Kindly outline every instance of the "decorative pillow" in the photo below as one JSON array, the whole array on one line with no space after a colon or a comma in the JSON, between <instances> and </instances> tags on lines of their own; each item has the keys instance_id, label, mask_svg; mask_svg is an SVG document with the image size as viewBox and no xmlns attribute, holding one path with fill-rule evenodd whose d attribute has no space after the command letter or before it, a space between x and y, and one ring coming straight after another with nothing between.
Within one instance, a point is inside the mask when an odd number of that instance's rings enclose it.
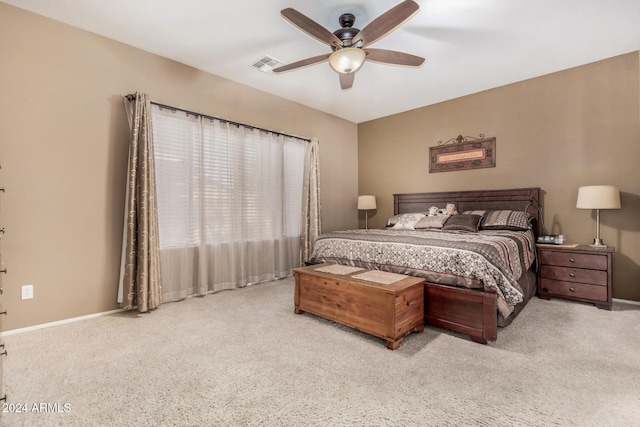
<instances>
[{"instance_id":1,"label":"decorative pillow","mask_svg":"<svg viewBox=\"0 0 640 427\"><path fill-rule=\"evenodd\" d=\"M438 215L436 216L427 216L419 220L414 226L415 229L438 229L442 228L450 216L448 215Z\"/></svg>"},{"instance_id":2,"label":"decorative pillow","mask_svg":"<svg viewBox=\"0 0 640 427\"><path fill-rule=\"evenodd\" d=\"M473 214L477 215L484 216L487 211L485 210L467 210L469 211L464 211L463 214Z\"/></svg>"},{"instance_id":3,"label":"decorative pillow","mask_svg":"<svg viewBox=\"0 0 640 427\"><path fill-rule=\"evenodd\" d=\"M442 228L444 230L459 230L473 232L477 232L479 225L482 216L474 214L460 214L458 215L452 215L446 222Z\"/></svg>"},{"instance_id":4,"label":"decorative pillow","mask_svg":"<svg viewBox=\"0 0 640 427\"><path fill-rule=\"evenodd\" d=\"M400 214L396 215L395 215L388 219L385 226L387 227L391 227L395 225L400 217L402 215Z\"/></svg>"},{"instance_id":5,"label":"decorative pillow","mask_svg":"<svg viewBox=\"0 0 640 427\"><path fill-rule=\"evenodd\" d=\"M416 225L421 219L426 218L426 215L421 213L410 213L408 214L401 214L397 220L396 224L391 228L395 229L399 229L414 230Z\"/></svg>"},{"instance_id":6,"label":"decorative pillow","mask_svg":"<svg viewBox=\"0 0 640 427\"><path fill-rule=\"evenodd\" d=\"M481 225L481 229L492 230L502 230L525 231L531 228L531 217L527 212L510 210L496 210L492 211L488 211L484 214Z\"/></svg>"},{"instance_id":7,"label":"decorative pillow","mask_svg":"<svg viewBox=\"0 0 640 427\"><path fill-rule=\"evenodd\" d=\"M399 219L405 215L412 215L417 214L415 213L408 214L406 213L404 214L399 214L395 215L387 220L385 227L391 227L395 226ZM425 215L426 217L427 213L425 211L424 213L417 213L418 214Z\"/></svg>"}]
</instances>

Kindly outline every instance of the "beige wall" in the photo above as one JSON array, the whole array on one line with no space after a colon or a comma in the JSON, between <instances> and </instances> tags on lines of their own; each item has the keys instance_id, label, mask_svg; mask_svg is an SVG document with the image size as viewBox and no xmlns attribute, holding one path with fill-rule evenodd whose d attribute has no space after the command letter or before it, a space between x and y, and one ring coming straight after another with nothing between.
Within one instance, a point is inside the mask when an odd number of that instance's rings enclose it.
<instances>
[{"instance_id":1,"label":"beige wall","mask_svg":"<svg viewBox=\"0 0 640 427\"><path fill-rule=\"evenodd\" d=\"M612 184L620 186L622 210L603 211L601 217L601 236L606 243L615 247L613 297L640 301L640 179L638 173L640 158L640 124L639 53L635 52L591 64L368 122L359 124L359 194L376 194L379 208L369 219L370 226L381 227L393 211L392 194L408 192L542 187L545 222L549 233L564 234L570 242L590 243L595 235L594 213L575 208L578 186L595 184ZM478 136L497 137L496 168L430 174L428 170L428 148L458 135Z\"/></svg>"},{"instance_id":2,"label":"beige wall","mask_svg":"<svg viewBox=\"0 0 640 427\"><path fill-rule=\"evenodd\" d=\"M0 3L0 187L6 187L6 193L0 195L0 226L7 230L1 243L2 261L9 272L1 278L4 289L3 304L8 311L3 328L8 330L116 309L128 138L128 129L121 96L138 90L148 93L155 101L267 128L303 136L316 136L320 139L322 179L323 204L324 230L351 228L357 226L357 128L355 124L89 33ZM35 299L20 301L20 286L34 283Z\"/></svg>"}]
</instances>

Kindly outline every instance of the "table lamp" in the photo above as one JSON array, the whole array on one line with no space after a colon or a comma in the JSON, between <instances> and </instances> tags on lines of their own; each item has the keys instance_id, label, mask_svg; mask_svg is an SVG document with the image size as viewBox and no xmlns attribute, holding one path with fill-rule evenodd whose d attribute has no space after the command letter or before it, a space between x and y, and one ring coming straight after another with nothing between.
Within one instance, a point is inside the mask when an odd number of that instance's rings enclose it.
<instances>
[{"instance_id":1,"label":"table lamp","mask_svg":"<svg viewBox=\"0 0 640 427\"><path fill-rule=\"evenodd\" d=\"M375 196L371 195L363 195L358 197L357 204L357 210L365 210L365 228L368 229L368 210L373 210L377 209Z\"/></svg>"},{"instance_id":2,"label":"table lamp","mask_svg":"<svg viewBox=\"0 0 640 427\"><path fill-rule=\"evenodd\" d=\"M596 209L596 236L593 243L589 246L596 248L605 248L608 246L600 239L600 209L621 209L619 190L618 186L608 185L596 185L594 186L583 186L579 187L576 207L579 209Z\"/></svg>"}]
</instances>

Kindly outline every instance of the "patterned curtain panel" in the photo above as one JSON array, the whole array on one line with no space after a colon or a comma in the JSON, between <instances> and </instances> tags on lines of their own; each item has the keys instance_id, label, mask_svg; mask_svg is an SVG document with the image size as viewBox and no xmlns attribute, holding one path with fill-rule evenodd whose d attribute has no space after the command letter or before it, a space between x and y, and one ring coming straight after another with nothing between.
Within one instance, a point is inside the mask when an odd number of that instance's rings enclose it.
<instances>
[{"instance_id":1,"label":"patterned curtain panel","mask_svg":"<svg viewBox=\"0 0 640 427\"><path fill-rule=\"evenodd\" d=\"M162 293L158 230L155 173L151 118L151 107L148 95L138 92L133 96L125 98L125 105L130 113L131 132L128 167L128 182L126 196L121 278L118 301L124 309L132 309L136 307L139 312L145 312L159 306L162 302Z\"/></svg>"},{"instance_id":2,"label":"patterned curtain panel","mask_svg":"<svg viewBox=\"0 0 640 427\"><path fill-rule=\"evenodd\" d=\"M320 191L319 147L319 142L317 138L313 138L311 142L307 146L305 157L305 164L303 188L303 200L301 224L301 240L300 263L302 265L308 261L313 250L313 246L321 231L321 214Z\"/></svg>"}]
</instances>

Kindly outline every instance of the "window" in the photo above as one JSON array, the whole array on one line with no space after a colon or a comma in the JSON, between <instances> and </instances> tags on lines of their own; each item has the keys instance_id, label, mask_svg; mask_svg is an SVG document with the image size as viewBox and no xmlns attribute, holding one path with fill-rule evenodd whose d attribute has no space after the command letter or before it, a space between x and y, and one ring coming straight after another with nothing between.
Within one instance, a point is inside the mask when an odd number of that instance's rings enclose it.
<instances>
[{"instance_id":1,"label":"window","mask_svg":"<svg viewBox=\"0 0 640 427\"><path fill-rule=\"evenodd\" d=\"M180 249L197 248L197 252L189 253L188 262L198 266L200 277L205 270L216 270L216 278L227 265L246 264L250 259L259 258L261 266L239 281L254 281L269 276L277 277L298 264L305 148L306 141L273 133L160 107L152 104L152 121L156 168L160 247L163 264L168 264L168 254ZM171 276L162 265L163 277ZM185 263L184 253L180 262Z\"/></svg>"}]
</instances>

